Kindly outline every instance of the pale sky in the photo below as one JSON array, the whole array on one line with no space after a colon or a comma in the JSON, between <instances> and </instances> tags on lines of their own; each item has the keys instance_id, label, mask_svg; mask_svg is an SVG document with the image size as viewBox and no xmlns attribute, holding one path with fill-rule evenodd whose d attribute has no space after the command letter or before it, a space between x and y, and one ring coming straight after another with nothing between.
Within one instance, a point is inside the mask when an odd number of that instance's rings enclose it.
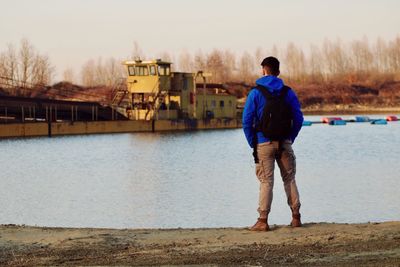
<instances>
[{"instance_id":1,"label":"pale sky","mask_svg":"<svg viewBox=\"0 0 400 267\"><path fill-rule=\"evenodd\" d=\"M4 51L8 43L18 44L22 38L27 38L37 50L48 55L57 71L56 78L60 78L64 70L69 67L78 72L84 62L91 58L107 57L124 58L132 53L134 41L138 43L146 55L156 56L164 51L178 55L184 50L193 53L200 49L206 53L214 48L225 49L240 53L245 50L253 53L257 47L270 48L274 45L281 46L291 42L308 47L309 43L320 44L326 38L333 39L340 38L345 41L360 39L364 36L373 41L378 37L385 39L394 39L400 32L400 0L394 0L221 0L205 0L199 1L187 0L95 0L0 0L0 51Z\"/></svg>"}]
</instances>

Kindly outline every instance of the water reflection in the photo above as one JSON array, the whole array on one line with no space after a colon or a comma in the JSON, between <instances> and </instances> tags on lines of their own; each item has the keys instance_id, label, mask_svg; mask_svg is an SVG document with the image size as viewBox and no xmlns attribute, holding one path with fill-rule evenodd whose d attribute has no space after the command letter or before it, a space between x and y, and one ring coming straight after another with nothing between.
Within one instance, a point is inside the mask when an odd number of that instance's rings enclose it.
<instances>
[{"instance_id":1,"label":"water reflection","mask_svg":"<svg viewBox=\"0 0 400 267\"><path fill-rule=\"evenodd\" d=\"M0 191L0 223L11 223L46 226L139 228L160 227L219 227L251 225L256 217L258 183L254 173L251 151L246 144L242 130L229 130L165 133L112 134L108 135L72 136L52 138L9 139L0 141L1 186ZM318 125L304 128L294 146L298 161L298 183L301 196L303 217L305 222L316 221L356 222L391 220L400 220L398 205L400 192L399 179L400 167L398 163L400 123L391 123L385 126L374 126L367 124L351 124L341 127ZM286 224L290 221L290 212L287 206L281 180L277 171L271 217L271 223Z\"/></svg>"}]
</instances>

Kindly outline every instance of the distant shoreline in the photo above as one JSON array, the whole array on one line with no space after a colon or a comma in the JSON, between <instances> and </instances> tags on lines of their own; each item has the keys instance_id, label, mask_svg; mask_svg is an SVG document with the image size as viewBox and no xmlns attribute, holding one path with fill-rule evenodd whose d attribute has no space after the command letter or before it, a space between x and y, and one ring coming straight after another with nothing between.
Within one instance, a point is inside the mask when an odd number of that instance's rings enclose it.
<instances>
[{"instance_id":1,"label":"distant shoreline","mask_svg":"<svg viewBox=\"0 0 400 267\"><path fill-rule=\"evenodd\" d=\"M351 115L359 115L366 114L364 115L377 114L400 114L400 107L370 107L364 106L356 107L352 107L337 105L339 106L326 106L322 108L320 107L307 107L302 109L304 115L330 115L334 114Z\"/></svg>"},{"instance_id":2,"label":"distant shoreline","mask_svg":"<svg viewBox=\"0 0 400 267\"><path fill-rule=\"evenodd\" d=\"M300 228L272 225L270 232L252 232L244 228L175 229L119 229L69 228L57 228L4 225L0 226L0 265L15 266L58 265L177 265L202 264L233 265L272 265L355 266L394 266L400 263L400 221L393 222L352 224L322 223L308 223Z\"/></svg>"}]
</instances>

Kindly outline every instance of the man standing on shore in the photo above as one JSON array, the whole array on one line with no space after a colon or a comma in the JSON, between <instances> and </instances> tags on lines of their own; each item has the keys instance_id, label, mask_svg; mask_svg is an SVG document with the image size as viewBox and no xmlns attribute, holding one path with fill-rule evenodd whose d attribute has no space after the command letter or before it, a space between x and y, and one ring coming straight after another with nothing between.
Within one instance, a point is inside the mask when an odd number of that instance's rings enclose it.
<instances>
[{"instance_id":1,"label":"man standing on shore","mask_svg":"<svg viewBox=\"0 0 400 267\"><path fill-rule=\"evenodd\" d=\"M280 73L279 67L281 63L274 57L267 57L261 63L263 76L256 81L256 87L251 90L247 98L242 118L243 129L247 140L251 148L253 148L253 154L256 165L256 175L260 183L259 200L258 213L259 211L259 217L256 223L250 229L254 231L269 231L268 216L270 211L273 195L274 173L275 159L278 164L283 181L289 207L291 208L292 216L291 227L301 227L300 212L300 202L299 195L295 179L296 167L296 160L292 145L302 126L303 120L303 115L300 108L300 104L296 95L289 87L285 86L282 80L278 77Z\"/></svg>"}]
</instances>

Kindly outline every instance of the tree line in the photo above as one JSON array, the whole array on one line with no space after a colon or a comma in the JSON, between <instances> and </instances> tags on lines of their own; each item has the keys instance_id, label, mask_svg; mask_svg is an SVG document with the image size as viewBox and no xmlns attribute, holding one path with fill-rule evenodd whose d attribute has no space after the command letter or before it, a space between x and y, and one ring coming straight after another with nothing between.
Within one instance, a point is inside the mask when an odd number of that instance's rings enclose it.
<instances>
[{"instance_id":1,"label":"tree line","mask_svg":"<svg viewBox=\"0 0 400 267\"><path fill-rule=\"evenodd\" d=\"M207 53L200 50L194 53L183 51L176 55L165 52L160 53L155 56L145 54L136 42L130 59L144 59L159 58L173 62L173 71L196 72L200 70L213 74L209 82L223 83L232 82L251 84L261 75L260 63L265 56L272 55L280 58L282 75L288 82L296 84L317 84L334 82L341 83L353 83L369 81L374 82L394 79L400 72L400 35L392 40L386 41L380 38L371 43L366 37L361 39L348 42L344 42L339 39L333 40L326 39L319 45L311 45L306 49L291 42L284 47L258 48L252 53L245 51L239 54L227 49L214 49ZM105 84L111 80L117 68L117 74L125 75L125 71L115 66L120 63L111 57L107 62L90 59L81 69L81 82L86 86Z\"/></svg>"},{"instance_id":2,"label":"tree line","mask_svg":"<svg viewBox=\"0 0 400 267\"><path fill-rule=\"evenodd\" d=\"M344 42L339 39L333 40L326 39L319 45L311 45L306 48L299 46L292 42L280 47L274 46L270 48L257 48L252 53L247 51L236 53L228 49L214 49L208 52L199 51L192 53L184 50L178 54L171 54L167 52L162 52L156 55L147 55L135 41L131 56L123 60L160 58L174 63L173 71L194 72L201 70L212 74L210 82L222 83L233 82L253 84L256 78L261 75L260 62L265 56L272 55L280 58L282 75L288 82L296 84L317 84L334 82L345 83L353 83L369 81L376 82L395 79L400 72L400 35L393 39L387 41L379 38L372 42L365 37L355 41ZM39 53L27 40L23 39L18 50L14 45L9 45L6 50L0 53L0 87L32 87L51 84L55 69L47 56ZM107 59L100 58L88 60L77 73L71 68L64 70L62 79L66 81L82 85L87 87L104 86L112 87L127 75L121 64L122 60L111 57Z\"/></svg>"},{"instance_id":3,"label":"tree line","mask_svg":"<svg viewBox=\"0 0 400 267\"><path fill-rule=\"evenodd\" d=\"M0 52L0 87L8 88L12 91L10 93L15 95L18 88L31 88L43 86L50 84L55 70L54 66L52 65L48 56L40 53L31 45L27 39L22 39L18 48L12 44L8 45L5 51Z\"/></svg>"}]
</instances>

